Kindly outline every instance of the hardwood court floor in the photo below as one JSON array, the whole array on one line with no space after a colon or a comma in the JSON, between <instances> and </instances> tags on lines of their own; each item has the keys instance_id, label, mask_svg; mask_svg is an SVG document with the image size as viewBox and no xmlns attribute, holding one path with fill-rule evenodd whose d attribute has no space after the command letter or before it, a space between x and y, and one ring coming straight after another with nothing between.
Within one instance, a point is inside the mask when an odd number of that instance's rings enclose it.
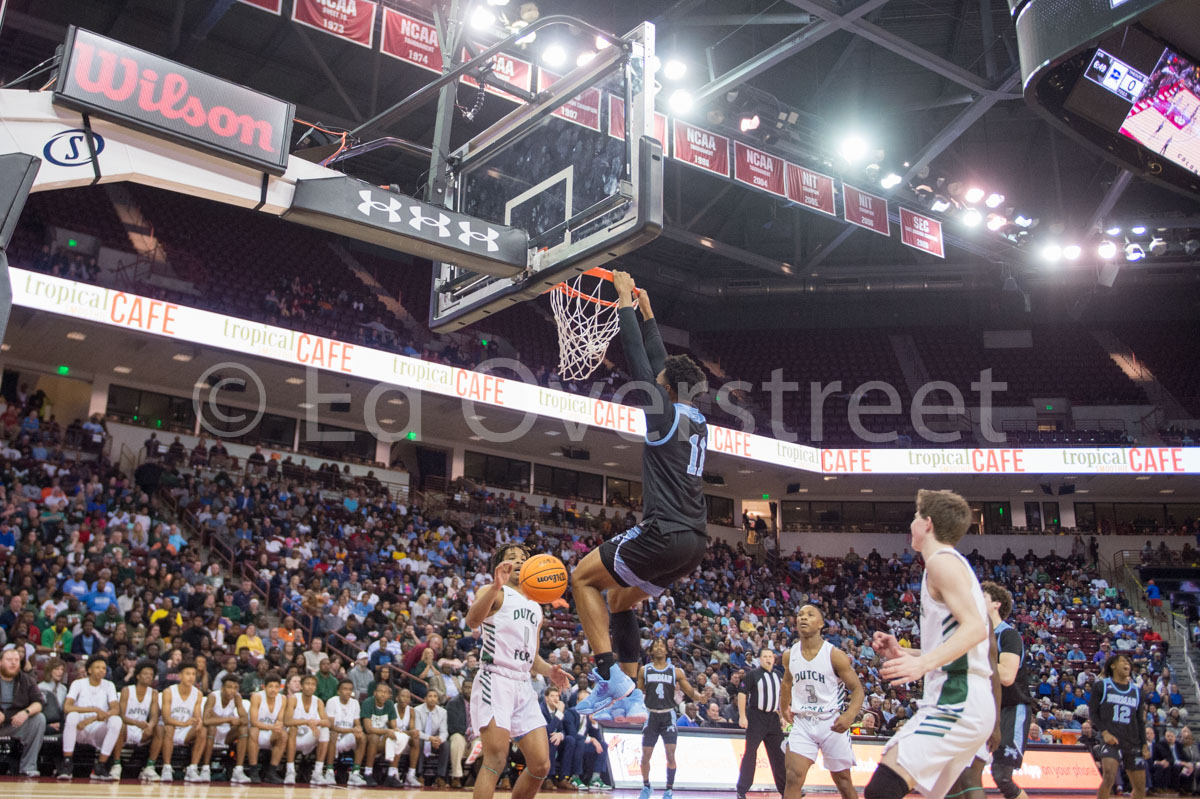
<instances>
[{"instance_id":1,"label":"hardwood court floor","mask_svg":"<svg viewBox=\"0 0 1200 799\"><path fill-rule=\"evenodd\" d=\"M307 785L286 786L232 786L226 783L198 784L177 782L167 785L127 780L117 783L78 779L68 782L45 778L36 781L16 778L0 778L0 797L8 799L123 799L273 799L330 799L334 797L356 799L468 799L470 791L427 789L374 789L334 787L313 788ZM630 799L638 794L632 790L577 793L550 790L541 792L538 796L577 797L596 797L600 799ZM732 799L734 792L694 791L675 791L679 799ZM1037 793L1038 799L1078 799L1080 794L1061 794ZM510 791L497 791L496 799L507 799ZM752 795L765 798L779 796L771 792ZM655 789L654 799L661 799L661 790ZM808 794L815 797L823 795L815 791Z\"/></svg>"}]
</instances>

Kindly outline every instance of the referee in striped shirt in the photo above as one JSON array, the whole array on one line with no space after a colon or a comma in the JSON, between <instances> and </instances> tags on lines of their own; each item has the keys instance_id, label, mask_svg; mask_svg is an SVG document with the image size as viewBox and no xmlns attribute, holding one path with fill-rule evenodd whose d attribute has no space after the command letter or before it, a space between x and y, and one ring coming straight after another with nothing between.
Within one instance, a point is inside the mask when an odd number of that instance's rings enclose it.
<instances>
[{"instance_id":1,"label":"referee in striped shirt","mask_svg":"<svg viewBox=\"0 0 1200 799\"><path fill-rule=\"evenodd\" d=\"M765 743L774 781L781 795L786 785L785 757L782 747L784 739L779 714L780 704L781 676L775 669L776 657L770 649L763 649L759 656L759 666L748 673L739 687L737 699L740 727L745 730L746 744L737 784L737 798L743 799L753 783L759 745Z\"/></svg>"}]
</instances>

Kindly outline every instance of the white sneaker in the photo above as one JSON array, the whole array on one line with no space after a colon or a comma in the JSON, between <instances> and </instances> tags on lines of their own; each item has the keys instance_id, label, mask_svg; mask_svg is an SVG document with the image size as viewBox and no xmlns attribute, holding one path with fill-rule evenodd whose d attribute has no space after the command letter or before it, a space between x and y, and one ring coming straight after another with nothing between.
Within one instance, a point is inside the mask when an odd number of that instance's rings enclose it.
<instances>
[{"instance_id":1,"label":"white sneaker","mask_svg":"<svg viewBox=\"0 0 1200 799\"><path fill-rule=\"evenodd\" d=\"M211 765L205 765L200 768L200 778L202 782L211 782Z\"/></svg>"},{"instance_id":2,"label":"white sneaker","mask_svg":"<svg viewBox=\"0 0 1200 799\"><path fill-rule=\"evenodd\" d=\"M296 774L294 766L289 766L286 771L283 784L288 785L295 785L296 781Z\"/></svg>"},{"instance_id":3,"label":"white sneaker","mask_svg":"<svg viewBox=\"0 0 1200 799\"><path fill-rule=\"evenodd\" d=\"M199 769L197 765L189 765L185 771L184 782L201 782L202 778Z\"/></svg>"},{"instance_id":4,"label":"white sneaker","mask_svg":"<svg viewBox=\"0 0 1200 799\"><path fill-rule=\"evenodd\" d=\"M161 781L166 782L170 782L174 781L173 768L170 764L163 764L161 771Z\"/></svg>"},{"instance_id":5,"label":"white sneaker","mask_svg":"<svg viewBox=\"0 0 1200 799\"><path fill-rule=\"evenodd\" d=\"M121 763L118 761L113 764L110 769L110 779L114 781L118 781L121 779L122 769Z\"/></svg>"},{"instance_id":6,"label":"white sneaker","mask_svg":"<svg viewBox=\"0 0 1200 799\"><path fill-rule=\"evenodd\" d=\"M310 784L312 786L323 786L329 783L326 782L324 767L319 764L315 764L313 769Z\"/></svg>"},{"instance_id":7,"label":"white sneaker","mask_svg":"<svg viewBox=\"0 0 1200 799\"><path fill-rule=\"evenodd\" d=\"M247 784L251 782L250 778L246 774L243 766L235 766L231 776L230 782L234 784Z\"/></svg>"},{"instance_id":8,"label":"white sneaker","mask_svg":"<svg viewBox=\"0 0 1200 799\"><path fill-rule=\"evenodd\" d=\"M405 776L404 783L404 787L422 787L422 783L417 778L414 773L410 772Z\"/></svg>"},{"instance_id":9,"label":"white sneaker","mask_svg":"<svg viewBox=\"0 0 1200 799\"><path fill-rule=\"evenodd\" d=\"M139 775L139 779L147 781L156 782L161 780L159 775L152 766L146 765Z\"/></svg>"},{"instance_id":10,"label":"white sneaker","mask_svg":"<svg viewBox=\"0 0 1200 799\"><path fill-rule=\"evenodd\" d=\"M347 783L347 787L361 787L366 785L366 782L361 773L357 771L353 771L349 776Z\"/></svg>"}]
</instances>

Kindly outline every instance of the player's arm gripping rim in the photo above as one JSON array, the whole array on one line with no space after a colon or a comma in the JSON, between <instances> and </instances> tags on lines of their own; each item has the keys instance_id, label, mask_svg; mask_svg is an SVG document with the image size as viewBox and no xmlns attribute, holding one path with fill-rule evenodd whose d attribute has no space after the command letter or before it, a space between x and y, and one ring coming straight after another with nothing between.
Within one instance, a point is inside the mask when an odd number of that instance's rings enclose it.
<instances>
[{"instance_id":1,"label":"player's arm gripping rim","mask_svg":"<svg viewBox=\"0 0 1200 799\"><path fill-rule=\"evenodd\" d=\"M959 559L931 557L926 563L926 581L933 598L943 602L960 625L951 637L932 650L917 655L894 658L885 663L880 677L896 685L913 681L952 662L983 641L988 636L988 628L973 602L970 589L972 577Z\"/></svg>"},{"instance_id":2,"label":"player's arm gripping rim","mask_svg":"<svg viewBox=\"0 0 1200 799\"><path fill-rule=\"evenodd\" d=\"M676 410L668 392L656 382L662 370L666 355L656 323L651 316L647 324L647 335L645 343L634 309L633 292L635 288L633 279L627 272L613 271L613 282L618 294L618 313L622 346L633 379L644 385L644 389L649 395L643 408L646 421L646 438L658 441L669 431L674 423ZM652 354L655 358L662 358L656 364L651 361ZM647 297L645 308L649 309L649 301ZM645 295L644 290L639 296Z\"/></svg>"},{"instance_id":3,"label":"player's arm gripping rim","mask_svg":"<svg viewBox=\"0 0 1200 799\"><path fill-rule=\"evenodd\" d=\"M858 675L854 669L847 654L839 648L834 648L831 653L831 661L835 674L849 691L850 697L846 710L837 718L832 726L832 732L841 733L848 731L857 718L865 699L865 690ZM785 671L788 671L786 660L790 652L785 654ZM790 686L787 695L790 703ZM781 703L783 694L781 689Z\"/></svg>"}]
</instances>

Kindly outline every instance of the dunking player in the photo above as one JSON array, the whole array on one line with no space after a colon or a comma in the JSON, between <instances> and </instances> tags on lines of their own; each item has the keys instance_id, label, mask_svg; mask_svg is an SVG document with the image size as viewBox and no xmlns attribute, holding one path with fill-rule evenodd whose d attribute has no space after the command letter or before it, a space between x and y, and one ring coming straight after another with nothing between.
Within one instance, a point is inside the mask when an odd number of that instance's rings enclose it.
<instances>
[{"instance_id":1,"label":"dunking player","mask_svg":"<svg viewBox=\"0 0 1200 799\"><path fill-rule=\"evenodd\" d=\"M700 702L700 695L688 681L684 672L667 658L667 646L664 638L655 638L650 647L651 663L640 667L637 681L638 689L644 692L648 715L643 727L641 771L643 778L643 787L638 799L649 799L651 795L650 769L653 752L660 737L664 744L667 762L667 780L662 799L672 799L676 769L675 752L678 738L675 694L677 686L693 701ZM597 720L606 720L601 716L608 711L602 711L596 715Z\"/></svg>"},{"instance_id":2,"label":"dunking player","mask_svg":"<svg viewBox=\"0 0 1200 799\"><path fill-rule=\"evenodd\" d=\"M795 618L800 639L783 656L784 677L780 693L780 713L784 721L793 725L786 743L786 763L787 779L784 799L800 799L807 774L821 751L824 765L843 799L858 799L849 770L857 763L848 732L863 704L865 690L847 655L821 636L824 620L821 610L812 605L803 605ZM847 689L850 695L848 706L841 711L842 700Z\"/></svg>"},{"instance_id":3,"label":"dunking player","mask_svg":"<svg viewBox=\"0 0 1200 799\"><path fill-rule=\"evenodd\" d=\"M531 673L547 676L561 690L568 686L570 678L561 667L548 664L538 653L543 614L540 605L519 592L519 571L530 554L524 547L512 544L499 546L490 560L495 581L479 591L464 620L471 629L482 627L482 665L472 685L470 715L476 734L482 739L482 767L475 782L474 799L491 799L501 773L507 765L511 741L515 741L525 758L525 767L512 790L513 799L531 799L538 791L551 770L549 743L545 721L530 680Z\"/></svg>"},{"instance_id":4,"label":"dunking player","mask_svg":"<svg viewBox=\"0 0 1200 799\"><path fill-rule=\"evenodd\" d=\"M910 527L914 548L922 554L926 565L921 592L921 640L926 650L902 649L894 636L879 631L872 636L874 649L888 659L881 670L882 678L898 685L924 677L924 694L916 713L886 745L880 762L864 792L865 799L900 799L914 787L930 799L942 799L994 729L996 709L991 682L992 668L988 659L989 641L986 605L980 585L964 556L954 548L970 526L971 512L964 498L951 492L921 490L917 497L917 509Z\"/></svg>"},{"instance_id":5,"label":"dunking player","mask_svg":"<svg viewBox=\"0 0 1200 799\"><path fill-rule=\"evenodd\" d=\"M646 438L643 454L643 517L638 525L597 547L583 559L572 574L572 589L580 619L597 664L591 675L598 682L592 694L576 708L583 715L591 715L623 699L622 705L611 712L617 722L646 712L633 680L641 654L638 622L633 608L646 597L657 597L675 581L692 573L703 559L708 543L702 476L707 444L707 424L703 415L687 401L704 387L704 374L688 356L667 356L646 292L641 290L637 300L645 322L645 341L634 311L634 281L627 272L613 271L613 280L618 296L618 313L623 347L632 378L648 388L649 400L645 407Z\"/></svg>"},{"instance_id":6,"label":"dunking player","mask_svg":"<svg viewBox=\"0 0 1200 799\"><path fill-rule=\"evenodd\" d=\"M1146 726L1146 700L1139 687L1131 681L1132 663L1128 655L1118 654L1108 658L1102 671L1103 680L1093 688L1089 702L1089 719L1102 742L1094 752L1101 764L1102 780L1097 799L1109 799L1119 764L1124 766L1127 777L1133 786L1133 799L1145 799L1145 759L1149 756L1144 738Z\"/></svg>"}]
</instances>

